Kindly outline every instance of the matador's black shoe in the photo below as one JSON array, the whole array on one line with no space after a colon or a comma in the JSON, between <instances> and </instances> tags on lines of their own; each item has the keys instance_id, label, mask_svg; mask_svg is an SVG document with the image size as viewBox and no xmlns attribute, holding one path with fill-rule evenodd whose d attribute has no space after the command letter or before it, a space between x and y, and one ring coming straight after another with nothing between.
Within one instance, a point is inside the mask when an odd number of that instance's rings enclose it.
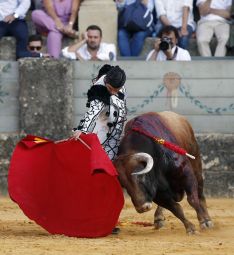
<instances>
[{"instance_id":1,"label":"matador's black shoe","mask_svg":"<svg viewBox=\"0 0 234 255\"><path fill-rule=\"evenodd\" d=\"M120 230L120 228L116 227L114 229L113 227L112 234L119 234Z\"/></svg>"}]
</instances>

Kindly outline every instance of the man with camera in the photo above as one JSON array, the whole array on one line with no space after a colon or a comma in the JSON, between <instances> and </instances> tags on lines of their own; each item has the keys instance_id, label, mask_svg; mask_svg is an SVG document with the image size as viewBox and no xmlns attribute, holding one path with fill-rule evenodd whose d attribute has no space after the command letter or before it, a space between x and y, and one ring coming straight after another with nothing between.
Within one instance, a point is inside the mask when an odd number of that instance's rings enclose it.
<instances>
[{"instance_id":1,"label":"man with camera","mask_svg":"<svg viewBox=\"0 0 234 255\"><path fill-rule=\"evenodd\" d=\"M171 26L166 26L162 28L158 35L158 38L156 38L153 51L152 49L147 56L146 61L152 60L161 61L173 60L178 61L190 61L191 57L188 51L177 46L179 35L177 28L174 27L170 25Z\"/></svg>"}]
</instances>

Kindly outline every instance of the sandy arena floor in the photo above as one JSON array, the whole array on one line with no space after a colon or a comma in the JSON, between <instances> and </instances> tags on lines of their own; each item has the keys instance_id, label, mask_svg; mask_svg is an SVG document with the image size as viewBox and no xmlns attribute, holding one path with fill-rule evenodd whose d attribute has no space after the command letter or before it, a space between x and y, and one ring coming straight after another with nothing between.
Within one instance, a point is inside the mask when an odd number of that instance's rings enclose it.
<instances>
[{"instance_id":1,"label":"sandy arena floor","mask_svg":"<svg viewBox=\"0 0 234 255\"><path fill-rule=\"evenodd\" d=\"M183 225L170 212L166 212L167 219L165 228L158 230L154 230L152 226L143 226L138 223L145 223L149 225L152 223L154 210L143 214L138 214L133 207L129 199L126 199L125 206L120 216L120 222L121 232L117 235L111 235L107 237L94 239L74 238L63 236L49 234L39 226L25 217L21 210L8 198L0 197L0 254L9 255L40 255L45 254L68 255L72 254L107 255L119 255L123 254L136 255L144 254L149 255L196 255L206 255L210 254L215 255L234 255L234 199L207 199L210 214L214 222L215 226L212 230L199 232L197 235L190 236L186 235ZM182 201L185 213L190 220L199 228L194 211L188 206L186 201Z\"/></svg>"}]
</instances>

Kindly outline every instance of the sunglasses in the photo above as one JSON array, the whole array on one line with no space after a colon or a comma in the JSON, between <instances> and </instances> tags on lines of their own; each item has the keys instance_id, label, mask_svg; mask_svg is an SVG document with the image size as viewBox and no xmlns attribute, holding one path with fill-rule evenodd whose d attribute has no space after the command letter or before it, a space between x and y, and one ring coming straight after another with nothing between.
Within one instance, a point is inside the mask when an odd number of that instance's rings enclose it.
<instances>
[{"instance_id":1,"label":"sunglasses","mask_svg":"<svg viewBox=\"0 0 234 255\"><path fill-rule=\"evenodd\" d=\"M32 46L28 47L30 48L30 50L34 51L32 50L37 50L37 51L41 50L42 47L40 46Z\"/></svg>"}]
</instances>

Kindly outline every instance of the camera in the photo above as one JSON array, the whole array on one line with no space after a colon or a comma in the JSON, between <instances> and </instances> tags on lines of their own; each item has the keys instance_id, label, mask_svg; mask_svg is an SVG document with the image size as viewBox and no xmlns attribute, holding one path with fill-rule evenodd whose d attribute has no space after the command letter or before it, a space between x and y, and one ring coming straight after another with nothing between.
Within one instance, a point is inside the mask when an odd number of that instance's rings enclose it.
<instances>
[{"instance_id":1,"label":"camera","mask_svg":"<svg viewBox=\"0 0 234 255\"><path fill-rule=\"evenodd\" d=\"M161 39L161 43L159 45L160 50L164 51L168 50L171 45L172 47L172 42L170 38L166 37L164 37Z\"/></svg>"}]
</instances>

